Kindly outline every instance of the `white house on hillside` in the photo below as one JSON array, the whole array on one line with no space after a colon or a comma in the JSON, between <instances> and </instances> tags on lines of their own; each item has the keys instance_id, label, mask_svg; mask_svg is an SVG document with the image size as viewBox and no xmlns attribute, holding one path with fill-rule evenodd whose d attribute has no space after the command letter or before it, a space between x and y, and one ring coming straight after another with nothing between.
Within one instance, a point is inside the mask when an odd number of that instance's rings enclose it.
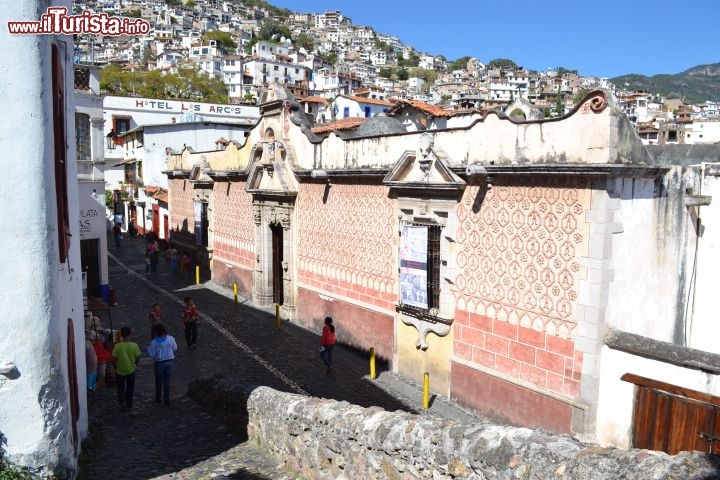
<instances>
[{"instance_id":1,"label":"white house on hillside","mask_svg":"<svg viewBox=\"0 0 720 480\"><path fill-rule=\"evenodd\" d=\"M352 117L367 117L365 118L375 117L381 114L386 113L392 108L393 104L383 100L347 95L338 95L333 102L333 110L337 119Z\"/></svg>"}]
</instances>

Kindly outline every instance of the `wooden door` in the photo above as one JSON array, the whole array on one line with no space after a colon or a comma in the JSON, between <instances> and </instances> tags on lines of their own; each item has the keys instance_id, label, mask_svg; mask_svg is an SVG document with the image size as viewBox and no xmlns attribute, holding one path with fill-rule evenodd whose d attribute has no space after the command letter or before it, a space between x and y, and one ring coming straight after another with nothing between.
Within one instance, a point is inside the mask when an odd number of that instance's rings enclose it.
<instances>
[{"instance_id":1,"label":"wooden door","mask_svg":"<svg viewBox=\"0 0 720 480\"><path fill-rule=\"evenodd\" d=\"M718 418L720 414L720 398L634 375L626 374L621 378L636 385L635 398L633 412L632 447L662 451L672 455L685 451L699 451L720 454L720 434Z\"/></svg>"},{"instance_id":2,"label":"wooden door","mask_svg":"<svg viewBox=\"0 0 720 480\"><path fill-rule=\"evenodd\" d=\"M283 230L280 224L272 224L270 227L272 235L272 274L273 296L273 302L279 304L283 305L283 269L282 265L283 259Z\"/></svg>"},{"instance_id":3,"label":"wooden door","mask_svg":"<svg viewBox=\"0 0 720 480\"><path fill-rule=\"evenodd\" d=\"M159 240L160 237L160 228L159 209L159 205L153 203L152 208L152 230Z\"/></svg>"},{"instance_id":4,"label":"wooden door","mask_svg":"<svg viewBox=\"0 0 720 480\"><path fill-rule=\"evenodd\" d=\"M164 225L163 230L164 234L163 238L168 241L169 241L169 222L168 215L164 215L163 218L163 223Z\"/></svg>"},{"instance_id":5,"label":"wooden door","mask_svg":"<svg viewBox=\"0 0 720 480\"><path fill-rule=\"evenodd\" d=\"M80 241L81 259L82 270L86 273L87 287L88 294L95 297L101 297L100 284L100 271L99 248L99 239L85 239Z\"/></svg>"}]
</instances>

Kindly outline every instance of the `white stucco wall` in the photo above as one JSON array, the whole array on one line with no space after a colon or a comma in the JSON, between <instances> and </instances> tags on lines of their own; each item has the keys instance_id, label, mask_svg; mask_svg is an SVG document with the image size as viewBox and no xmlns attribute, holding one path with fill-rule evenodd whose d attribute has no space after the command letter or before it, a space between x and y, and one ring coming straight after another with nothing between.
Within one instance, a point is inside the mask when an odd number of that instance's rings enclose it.
<instances>
[{"instance_id":1,"label":"white stucco wall","mask_svg":"<svg viewBox=\"0 0 720 480\"><path fill-rule=\"evenodd\" d=\"M215 141L222 137L228 140L235 141L241 144L245 143L245 133L250 127L215 124L192 123L180 123L182 124L149 126L145 127L143 136L144 138L143 151L141 155L143 159L143 181L146 186L158 186L168 189L168 180L166 175L161 173L167 169L167 159L166 148L168 147L177 152L182 151L185 146L191 147L195 151L207 151L216 149Z\"/></svg>"},{"instance_id":2,"label":"white stucco wall","mask_svg":"<svg viewBox=\"0 0 720 480\"><path fill-rule=\"evenodd\" d=\"M67 324L70 317L75 326L76 363L80 405L79 433L83 437L87 430L85 393L82 290L79 254L78 205L75 162L68 162L68 193L70 224L73 239L67 263L59 264L55 192L51 81L51 44L53 36L11 36L6 28L0 28L0 40L3 45L0 69L6 73L0 83L0 92L5 99L4 111L13 113L0 116L0 134L7 167L0 179L0 202L9 214L0 217L0 243L5 254L0 257L0 268L7 279L0 293L0 308L4 313L0 318L0 361L12 361L17 368L11 376L0 375L0 429L7 439L6 451L13 461L68 476L76 468L75 451L71 442L71 425L67 357ZM0 12L0 24L18 20L37 21L36 15L46 11L49 1L27 0L23 2L8 2ZM72 64L72 37L60 37L65 68L66 119L74 120ZM75 159L74 122L67 121L67 159ZM71 9L72 1L52 2Z\"/></svg>"},{"instance_id":3,"label":"white stucco wall","mask_svg":"<svg viewBox=\"0 0 720 480\"><path fill-rule=\"evenodd\" d=\"M563 120L538 123L517 124L490 113L484 121L474 124L471 128L443 131L432 131L435 146L445 151L448 155L451 165L478 164L558 164L612 164L627 160L620 157L618 135L619 111L610 106L597 114L584 107ZM397 136L344 140L332 133L317 146L307 142L299 128L290 127L288 134L295 149L299 168L351 168L356 167L387 168L395 164L406 149L416 150L421 132L412 132ZM251 132L251 145L262 136L257 128ZM646 153L644 158L632 158L634 162L648 161ZM341 109L337 116L343 116ZM398 136L405 141L397 141Z\"/></svg>"},{"instance_id":4,"label":"white stucco wall","mask_svg":"<svg viewBox=\"0 0 720 480\"><path fill-rule=\"evenodd\" d=\"M705 176L702 186L696 193L713 196L711 205L699 207L700 216L702 221L702 234L699 240L696 278L693 284L695 288L694 296L691 289L688 290L690 294L689 331L690 347L715 353L720 353L720 326L718 308L718 272L720 272L720 176ZM692 265L694 253L694 227L688 251L688 262ZM698 207L692 207L693 212L698 211ZM720 165L714 163L713 167L717 169Z\"/></svg>"},{"instance_id":5,"label":"white stucco wall","mask_svg":"<svg viewBox=\"0 0 720 480\"><path fill-rule=\"evenodd\" d=\"M593 225L593 229L606 228L613 230L611 244L606 246L606 258L614 271L609 285L606 318L609 327L663 341L672 342L675 328L680 274L678 270L680 257L684 249L683 241L685 234L682 221L665 209L670 207L666 199L656 199L655 179L649 178L621 178L614 181L610 195L618 205L613 218L608 218L608 224Z\"/></svg>"},{"instance_id":6,"label":"white stucco wall","mask_svg":"<svg viewBox=\"0 0 720 480\"><path fill-rule=\"evenodd\" d=\"M99 243L99 258L100 282L101 286L108 286L107 233L108 224L107 223L105 201L104 184L103 180L98 182L79 182L78 188L79 214L78 224L79 228L79 236L80 240L98 239Z\"/></svg>"}]
</instances>

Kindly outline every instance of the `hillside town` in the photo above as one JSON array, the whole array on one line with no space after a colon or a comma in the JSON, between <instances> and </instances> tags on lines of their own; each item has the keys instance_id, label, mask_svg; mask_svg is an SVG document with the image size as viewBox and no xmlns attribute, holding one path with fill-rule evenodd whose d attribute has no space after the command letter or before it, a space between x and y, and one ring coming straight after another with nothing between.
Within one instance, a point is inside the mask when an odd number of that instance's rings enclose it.
<instances>
[{"instance_id":1,"label":"hillside town","mask_svg":"<svg viewBox=\"0 0 720 480\"><path fill-rule=\"evenodd\" d=\"M175 73L181 68L195 68L210 77L222 79L227 89L228 103L254 103L274 83L287 87L302 103L311 123L330 123L350 117L365 118L388 112L400 102L409 102L419 108L451 118L460 111L500 110L526 118L528 108L516 108L523 105L530 107L532 118L547 118L565 115L590 89L601 88L613 93L620 108L624 109L645 144L680 144L715 143L720 141L719 102L687 105L680 100L660 97L649 92L627 92L604 78L578 76L578 72L560 68L542 72L530 71L507 60L485 64L480 59L467 57L452 61L442 56L417 51L395 36L377 32L371 26L355 25L339 11L316 13L296 13L255 1L192 0L183 2L125 0L75 2L75 14L85 10L112 15L141 17L151 24L148 35L110 37L78 35L75 60L100 65L117 65L126 71ZM222 32L226 36L210 40L206 32ZM356 127L361 120L349 122Z\"/></svg>"}]
</instances>

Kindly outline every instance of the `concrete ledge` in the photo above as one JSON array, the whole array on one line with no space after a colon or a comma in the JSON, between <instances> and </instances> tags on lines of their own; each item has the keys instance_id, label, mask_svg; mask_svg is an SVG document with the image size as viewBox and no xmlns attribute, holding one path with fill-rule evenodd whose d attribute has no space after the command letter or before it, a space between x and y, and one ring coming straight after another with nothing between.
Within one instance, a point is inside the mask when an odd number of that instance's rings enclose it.
<instances>
[{"instance_id":1,"label":"concrete ledge","mask_svg":"<svg viewBox=\"0 0 720 480\"><path fill-rule=\"evenodd\" d=\"M609 348L658 361L690 369L698 370L713 374L720 374L720 355L656 340L639 335L611 329L605 337L604 342Z\"/></svg>"}]
</instances>

